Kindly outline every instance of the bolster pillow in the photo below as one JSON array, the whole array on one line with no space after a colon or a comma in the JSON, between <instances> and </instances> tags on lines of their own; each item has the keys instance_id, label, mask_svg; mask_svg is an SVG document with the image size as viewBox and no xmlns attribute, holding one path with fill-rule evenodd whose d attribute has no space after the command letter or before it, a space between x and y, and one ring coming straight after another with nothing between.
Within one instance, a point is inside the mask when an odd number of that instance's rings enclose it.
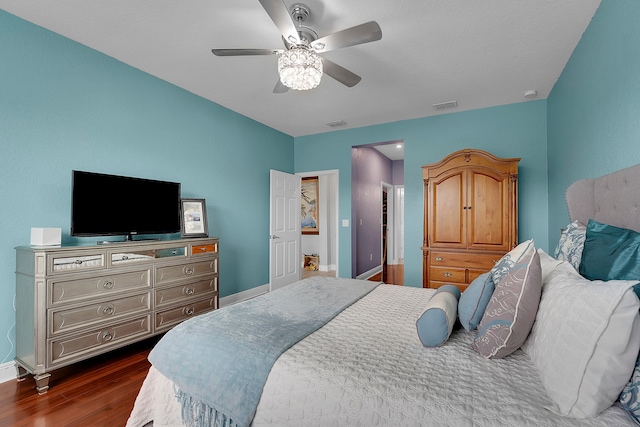
<instances>
[{"instance_id":1,"label":"bolster pillow","mask_svg":"<svg viewBox=\"0 0 640 427\"><path fill-rule=\"evenodd\" d=\"M439 288L428 303L426 309L416 323L418 335L423 345L427 347L434 347L439 346L445 343L451 334L457 318L457 313L458 301L461 294L459 289L453 285L446 285Z\"/></svg>"}]
</instances>

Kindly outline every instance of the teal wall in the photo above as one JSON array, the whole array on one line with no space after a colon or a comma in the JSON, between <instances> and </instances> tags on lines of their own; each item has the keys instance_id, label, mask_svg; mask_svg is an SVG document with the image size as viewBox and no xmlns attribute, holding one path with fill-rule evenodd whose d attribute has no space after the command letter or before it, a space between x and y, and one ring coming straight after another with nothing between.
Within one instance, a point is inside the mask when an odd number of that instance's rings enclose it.
<instances>
[{"instance_id":1,"label":"teal wall","mask_svg":"<svg viewBox=\"0 0 640 427\"><path fill-rule=\"evenodd\" d=\"M487 151L499 157L522 157L519 167L519 240L534 238L538 247L548 250L547 200L546 101L535 101L523 103L386 124L295 138L295 171L300 172L339 169L339 219L351 219L351 146L404 139L405 231L405 285L422 286L422 266L423 196L422 165L436 162L452 152L466 148L475 148ZM339 235L339 276L351 277L351 228L341 227Z\"/></svg>"},{"instance_id":2,"label":"teal wall","mask_svg":"<svg viewBox=\"0 0 640 427\"><path fill-rule=\"evenodd\" d=\"M640 0L603 0L592 21L574 52L548 99L549 205L549 242L557 241L560 229L569 222L564 196L565 189L575 180L596 177L640 163L640 32L637 27L640 20Z\"/></svg>"},{"instance_id":3,"label":"teal wall","mask_svg":"<svg viewBox=\"0 0 640 427\"><path fill-rule=\"evenodd\" d=\"M74 42L0 11L0 198L2 205L0 214L0 364L14 358L15 332L15 260L14 247L29 244L31 227L62 227L64 242L75 241L69 237L71 170L76 169L181 182L183 197L206 198L210 235L221 238L220 279L222 297L268 283L269 169L293 172L293 138L281 133Z\"/></svg>"},{"instance_id":4,"label":"teal wall","mask_svg":"<svg viewBox=\"0 0 640 427\"><path fill-rule=\"evenodd\" d=\"M405 141L405 284L417 287L421 284L422 198L421 165L438 161L451 152L465 148L480 148L500 157L521 157L519 185L520 202L519 239L535 238L537 245L549 251L557 244L558 231L568 220L563 194L566 187L577 179L596 176L640 162L640 33L635 29L640 21L640 3L636 0L604 0L548 99L297 138L289 137L85 47L0 11L0 198L3 202L0 222L0 364L14 357L14 246L28 244L30 227L61 227L68 243L71 169L80 169L182 182L183 196L207 198L210 234L221 237L221 291L222 297L268 283L268 196L269 168L299 172L339 169L339 219L351 219L351 146L398 140ZM351 276L351 228L339 228L340 276Z\"/></svg>"}]
</instances>

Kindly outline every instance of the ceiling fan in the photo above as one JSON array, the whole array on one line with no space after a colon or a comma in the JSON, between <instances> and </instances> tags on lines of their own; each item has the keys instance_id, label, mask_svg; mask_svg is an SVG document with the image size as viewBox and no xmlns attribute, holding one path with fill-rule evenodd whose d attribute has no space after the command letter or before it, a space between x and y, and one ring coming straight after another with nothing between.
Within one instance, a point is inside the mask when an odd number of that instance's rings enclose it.
<instances>
[{"instance_id":1,"label":"ceiling fan","mask_svg":"<svg viewBox=\"0 0 640 427\"><path fill-rule=\"evenodd\" d=\"M273 91L275 93L284 93L290 88L298 90L312 89L318 85L323 72L348 87L354 86L360 81L361 77L333 62L319 55L323 53L342 48L380 40L383 36L380 27L376 22L372 21L330 34L319 38L316 32L310 28L303 25L310 13L308 6L296 2L289 11L282 0L258 0L261 4L280 32L286 49L212 49L212 53L217 56L278 55L278 71L280 77Z\"/></svg>"}]
</instances>

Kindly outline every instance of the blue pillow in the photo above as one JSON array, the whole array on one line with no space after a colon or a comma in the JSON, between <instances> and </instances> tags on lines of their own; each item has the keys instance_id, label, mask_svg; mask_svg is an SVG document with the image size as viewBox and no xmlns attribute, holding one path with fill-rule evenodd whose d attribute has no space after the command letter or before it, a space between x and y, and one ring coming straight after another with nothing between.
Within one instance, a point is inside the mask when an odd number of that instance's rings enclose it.
<instances>
[{"instance_id":1,"label":"blue pillow","mask_svg":"<svg viewBox=\"0 0 640 427\"><path fill-rule=\"evenodd\" d=\"M605 224L590 219L587 226L585 242L579 269L581 275L591 280L640 280L640 234L634 231ZM640 299L640 283L632 287Z\"/></svg>"},{"instance_id":2,"label":"blue pillow","mask_svg":"<svg viewBox=\"0 0 640 427\"><path fill-rule=\"evenodd\" d=\"M484 314L486 308L493 294L495 287L491 271L478 276L472 282L462 294L459 300L458 309L458 315L461 325L468 331L476 330Z\"/></svg>"},{"instance_id":3,"label":"blue pillow","mask_svg":"<svg viewBox=\"0 0 640 427\"><path fill-rule=\"evenodd\" d=\"M458 300L460 297L460 291L455 285L446 285L439 288L428 303L426 309L416 323L418 335L423 345L427 347L435 347L444 344L450 336L457 318L457 312Z\"/></svg>"}]
</instances>

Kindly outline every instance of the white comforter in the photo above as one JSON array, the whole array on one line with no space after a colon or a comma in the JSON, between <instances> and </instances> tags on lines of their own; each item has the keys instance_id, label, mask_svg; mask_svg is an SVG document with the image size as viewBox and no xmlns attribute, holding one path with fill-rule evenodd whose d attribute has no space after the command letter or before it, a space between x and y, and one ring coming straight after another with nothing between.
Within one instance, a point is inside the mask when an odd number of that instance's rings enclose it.
<instances>
[{"instance_id":1,"label":"white comforter","mask_svg":"<svg viewBox=\"0 0 640 427\"><path fill-rule=\"evenodd\" d=\"M551 403L530 360L521 350L502 360L486 360L468 348L474 336L462 330L455 331L447 343L439 348L426 348L418 340L415 324L434 291L415 288L386 285L379 287L339 315L332 321L284 353L273 366L266 384L252 426L550 426L634 426L620 408L612 407L596 418L583 420L561 417L545 409ZM127 426L140 427L153 419L155 427L181 426L179 405L173 397L173 385L152 367L138 397Z\"/></svg>"}]
</instances>

